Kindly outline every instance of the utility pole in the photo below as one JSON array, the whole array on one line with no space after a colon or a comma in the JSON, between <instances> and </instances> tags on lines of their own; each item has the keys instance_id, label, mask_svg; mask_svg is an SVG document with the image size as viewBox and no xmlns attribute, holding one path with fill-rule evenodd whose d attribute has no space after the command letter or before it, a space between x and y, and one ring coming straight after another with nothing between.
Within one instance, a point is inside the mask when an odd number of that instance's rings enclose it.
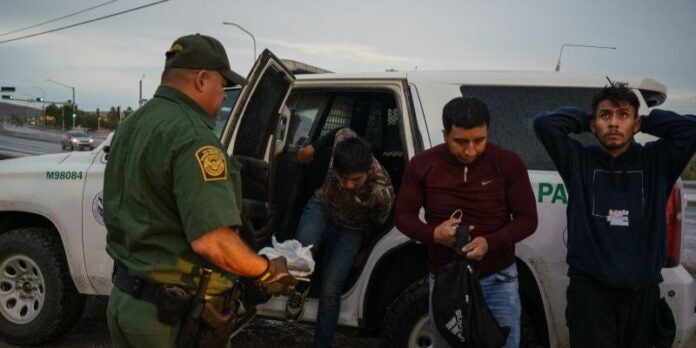
<instances>
[{"instance_id":1,"label":"utility pole","mask_svg":"<svg viewBox=\"0 0 696 348\"><path fill-rule=\"evenodd\" d=\"M45 114L45 90L37 86L32 86L32 88L40 89L38 90L42 91L42 94L41 102L42 104L42 116L41 114L42 119L42 123L45 129L46 125Z\"/></svg>"},{"instance_id":2,"label":"utility pole","mask_svg":"<svg viewBox=\"0 0 696 348\"><path fill-rule=\"evenodd\" d=\"M28 122L31 126L31 122L27 121L30 119L29 114L29 109L33 109L31 106L31 101L29 101L35 97L24 92L24 95L28 96L30 98L25 100L27 100L26 103L29 104L29 107L25 107L25 126ZM35 115L33 111L32 110L31 120L35 120Z\"/></svg>"}]
</instances>

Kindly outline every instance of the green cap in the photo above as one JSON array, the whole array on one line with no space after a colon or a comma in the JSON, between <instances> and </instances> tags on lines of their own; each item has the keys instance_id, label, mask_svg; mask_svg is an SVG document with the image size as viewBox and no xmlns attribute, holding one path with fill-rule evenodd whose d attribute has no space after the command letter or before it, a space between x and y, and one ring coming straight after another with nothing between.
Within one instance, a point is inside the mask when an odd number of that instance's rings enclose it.
<instances>
[{"instance_id":1,"label":"green cap","mask_svg":"<svg viewBox=\"0 0 696 348\"><path fill-rule=\"evenodd\" d=\"M199 69L215 71L219 72L227 81L229 86L247 84L247 80L238 74L231 70L229 62L224 48L220 42L214 38L209 36L199 34L183 36L174 41L171 47L166 53L165 68Z\"/></svg>"}]
</instances>

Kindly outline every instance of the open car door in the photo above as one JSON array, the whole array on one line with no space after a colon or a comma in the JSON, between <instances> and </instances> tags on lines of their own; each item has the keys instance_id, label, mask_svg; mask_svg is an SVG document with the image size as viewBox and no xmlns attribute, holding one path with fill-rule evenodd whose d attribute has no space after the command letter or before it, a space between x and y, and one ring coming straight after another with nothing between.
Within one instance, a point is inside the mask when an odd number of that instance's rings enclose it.
<instances>
[{"instance_id":1,"label":"open car door","mask_svg":"<svg viewBox=\"0 0 696 348\"><path fill-rule=\"evenodd\" d=\"M270 204L271 188L271 170L276 144L274 136L281 115L280 111L285 102L295 80L294 76L270 50L264 50L247 77L249 83L241 91L231 113L221 139L222 144L228 149L228 153L242 164L241 174L242 178L242 193L244 200L243 213L254 224L256 247L261 246L274 230L273 222L276 209Z\"/></svg>"}]
</instances>

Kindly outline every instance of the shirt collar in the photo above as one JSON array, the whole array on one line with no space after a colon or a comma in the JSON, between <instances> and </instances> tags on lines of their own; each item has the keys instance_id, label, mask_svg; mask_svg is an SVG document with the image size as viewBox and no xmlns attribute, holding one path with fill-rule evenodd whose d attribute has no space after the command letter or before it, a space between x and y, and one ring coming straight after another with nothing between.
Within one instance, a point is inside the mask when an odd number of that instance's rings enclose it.
<instances>
[{"instance_id":1,"label":"shirt collar","mask_svg":"<svg viewBox=\"0 0 696 348\"><path fill-rule=\"evenodd\" d=\"M449 163L459 167L465 167L463 166L471 167L475 167L481 162L483 158L487 157L487 155L490 151L489 150L491 143L488 141L484 150L473 162L465 163L462 162L450 152L448 145L444 143L445 150L447 154L447 160Z\"/></svg>"},{"instance_id":2,"label":"shirt collar","mask_svg":"<svg viewBox=\"0 0 696 348\"><path fill-rule=\"evenodd\" d=\"M639 151L642 146L635 141L635 139L632 139L629 144L629 146L627 150L616 158L612 157L609 153L605 152L599 145L594 145L590 146L590 148L604 158L611 161L623 161L627 158L629 158Z\"/></svg>"},{"instance_id":3,"label":"shirt collar","mask_svg":"<svg viewBox=\"0 0 696 348\"><path fill-rule=\"evenodd\" d=\"M166 86L160 85L157 89L155 93L155 97L159 97L165 99L178 103L187 105L193 109L202 119L208 128L212 129L216 126L216 121L211 117L192 99L183 93L173 88Z\"/></svg>"}]
</instances>

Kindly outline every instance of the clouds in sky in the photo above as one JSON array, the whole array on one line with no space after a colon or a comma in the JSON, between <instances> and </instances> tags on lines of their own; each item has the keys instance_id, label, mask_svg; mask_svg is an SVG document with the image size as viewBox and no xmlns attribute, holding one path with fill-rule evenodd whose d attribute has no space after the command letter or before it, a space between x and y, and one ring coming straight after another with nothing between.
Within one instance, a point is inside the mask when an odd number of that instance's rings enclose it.
<instances>
[{"instance_id":1,"label":"clouds in sky","mask_svg":"<svg viewBox=\"0 0 696 348\"><path fill-rule=\"evenodd\" d=\"M280 57L296 60L338 72L358 72L390 69L409 70L488 69L554 70L561 44L568 43L619 47L615 50L565 48L560 70L617 75L654 77L668 87L668 105L683 111L696 112L696 36L692 27L696 20L696 0L678 0L659 2L649 0L579 1L564 0L398 1L394 0L335 2L299 0L292 1L171 0L150 8L59 32L0 45L0 85L15 85L25 93L37 93L35 86L45 88L48 99L63 100L71 98L69 89L45 82L49 78L76 86L77 102L86 109L116 105L137 106L138 82L144 73L144 96L149 98L158 84L165 52L176 37L197 32L215 36L226 46L233 68L244 75L253 64L252 39L238 28L222 25L223 21L235 22L255 34L258 52L267 47ZM0 2L0 32L5 32L100 4L107 0L79 0L61 1L23 0ZM119 0L100 8L26 33L72 23L146 4L153 0Z\"/></svg>"}]
</instances>

